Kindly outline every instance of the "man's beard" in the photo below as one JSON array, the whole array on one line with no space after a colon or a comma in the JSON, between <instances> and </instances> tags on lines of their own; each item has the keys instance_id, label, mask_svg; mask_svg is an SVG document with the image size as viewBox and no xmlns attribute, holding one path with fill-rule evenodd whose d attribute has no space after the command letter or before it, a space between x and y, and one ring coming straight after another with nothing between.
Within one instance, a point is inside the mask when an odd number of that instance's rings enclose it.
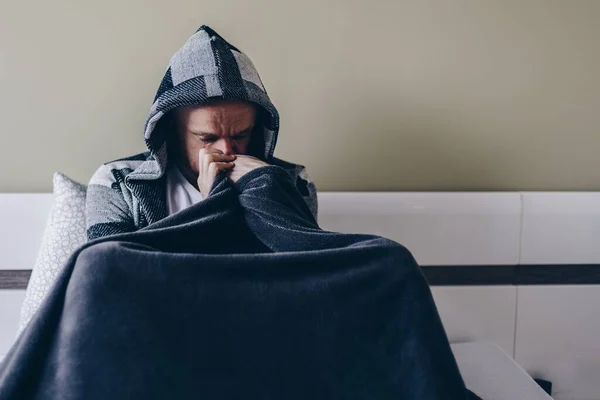
<instances>
[{"instance_id":1,"label":"man's beard","mask_svg":"<svg viewBox=\"0 0 600 400\"><path fill-rule=\"evenodd\" d=\"M200 174L192 168L187 159L183 158L175 159L175 164L182 174L186 179L191 184L197 189L199 189L197 181Z\"/></svg>"},{"instance_id":2,"label":"man's beard","mask_svg":"<svg viewBox=\"0 0 600 400\"><path fill-rule=\"evenodd\" d=\"M262 125L258 125L258 127L254 129L248 145L247 153L245 154L252 156L261 160L265 162L265 152L264 135Z\"/></svg>"}]
</instances>

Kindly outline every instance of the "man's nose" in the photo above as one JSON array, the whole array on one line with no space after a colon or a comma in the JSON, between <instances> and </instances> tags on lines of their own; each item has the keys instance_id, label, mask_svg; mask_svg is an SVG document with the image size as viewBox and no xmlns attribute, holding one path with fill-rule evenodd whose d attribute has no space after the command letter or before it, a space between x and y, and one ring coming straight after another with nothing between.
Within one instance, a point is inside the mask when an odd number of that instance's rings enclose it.
<instances>
[{"instance_id":1,"label":"man's nose","mask_svg":"<svg viewBox=\"0 0 600 400\"><path fill-rule=\"evenodd\" d=\"M221 151L226 155L232 155L234 154L234 150L232 142L233 141L229 138L221 138L216 144L216 148Z\"/></svg>"}]
</instances>

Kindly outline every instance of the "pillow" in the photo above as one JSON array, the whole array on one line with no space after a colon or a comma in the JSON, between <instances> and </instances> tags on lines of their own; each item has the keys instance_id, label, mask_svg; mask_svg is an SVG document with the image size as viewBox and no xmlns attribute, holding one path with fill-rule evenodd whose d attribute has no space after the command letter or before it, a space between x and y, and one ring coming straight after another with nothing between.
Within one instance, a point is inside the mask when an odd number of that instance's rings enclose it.
<instances>
[{"instance_id":1,"label":"pillow","mask_svg":"<svg viewBox=\"0 0 600 400\"><path fill-rule=\"evenodd\" d=\"M56 172L53 177L53 186L54 202L44 232L40 249L30 277L21 311L21 316L19 326L19 333L26 327L39 308L64 264L71 254L87 240L86 231L85 203L86 197L86 186L76 182L61 173Z\"/></svg>"}]
</instances>

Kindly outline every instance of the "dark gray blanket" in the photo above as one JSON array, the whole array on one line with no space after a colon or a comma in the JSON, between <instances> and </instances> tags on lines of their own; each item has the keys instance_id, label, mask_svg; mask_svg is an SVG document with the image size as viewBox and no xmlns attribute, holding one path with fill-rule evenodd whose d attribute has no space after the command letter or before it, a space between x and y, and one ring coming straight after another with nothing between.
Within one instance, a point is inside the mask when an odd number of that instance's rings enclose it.
<instances>
[{"instance_id":1,"label":"dark gray blanket","mask_svg":"<svg viewBox=\"0 0 600 400\"><path fill-rule=\"evenodd\" d=\"M340 399L466 399L466 392L427 284L410 252L396 242L374 235L329 233L320 229L287 173L277 166L267 166L252 171L234 185L220 174L208 198L196 205L137 232L99 239L83 246L69 260L40 311L19 338L0 367L0 399L271 399L275 400Z\"/></svg>"}]
</instances>

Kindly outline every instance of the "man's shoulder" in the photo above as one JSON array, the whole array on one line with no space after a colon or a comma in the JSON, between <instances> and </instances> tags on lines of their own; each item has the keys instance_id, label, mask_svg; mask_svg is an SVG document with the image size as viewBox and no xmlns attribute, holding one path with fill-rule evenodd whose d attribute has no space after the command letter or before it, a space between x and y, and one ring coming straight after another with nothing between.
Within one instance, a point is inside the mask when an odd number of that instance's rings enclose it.
<instances>
[{"instance_id":1,"label":"man's shoulder","mask_svg":"<svg viewBox=\"0 0 600 400\"><path fill-rule=\"evenodd\" d=\"M276 165L284 169L291 175L293 180L295 180L297 188L303 196L307 197L314 196L316 192L316 187L314 183L306 170L305 165L297 164L287 161L273 157L272 156L271 163L272 165ZM316 204L314 213L316 216Z\"/></svg>"},{"instance_id":2,"label":"man's shoulder","mask_svg":"<svg viewBox=\"0 0 600 400\"><path fill-rule=\"evenodd\" d=\"M99 167L93 175L90 181L89 185L98 184L106 186L110 186L113 182L123 180L128 175L139 167L143 163L154 158L149 152L144 152L135 155L110 161L103 164Z\"/></svg>"},{"instance_id":3,"label":"man's shoulder","mask_svg":"<svg viewBox=\"0 0 600 400\"><path fill-rule=\"evenodd\" d=\"M122 158L104 163L106 164L104 165L118 162L133 161L145 161L153 159L150 152L146 150L146 152L139 153L128 157Z\"/></svg>"},{"instance_id":4,"label":"man's shoulder","mask_svg":"<svg viewBox=\"0 0 600 400\"><path fill-rule=\"evenodd\" d=\"M297 164L287 161L274 157L272 157L271 160L270 164L278 166L285 169L289 171L297 171L305 168L303 165Z\"/></svg>"},{"instance_id":5,"label":"man's shoulder","mask_svg":"<svg viewBox=\"0 0 600 400\"><path fill-rule=\"evenodd\" d=\"M272 157L270 164L278 166L284 169L294 177L302 179L309 182L313 182L309 175L304 165L295 163Z\"/></svg>"},{"instance_id":6,"label":"man's shoulder","mask_svg":"<svg viewBox=\"0 0 600 400\"><path fill-rule=\"evenodd\" d=\"M124 172L128 170L130 172L136 169L143 163L149 160L153 160L153 157L150 152L144 152L128 157L122 158L107 162L103 164L104 169L111 171L119 170Z\"/></svg>"}]
</instances>

